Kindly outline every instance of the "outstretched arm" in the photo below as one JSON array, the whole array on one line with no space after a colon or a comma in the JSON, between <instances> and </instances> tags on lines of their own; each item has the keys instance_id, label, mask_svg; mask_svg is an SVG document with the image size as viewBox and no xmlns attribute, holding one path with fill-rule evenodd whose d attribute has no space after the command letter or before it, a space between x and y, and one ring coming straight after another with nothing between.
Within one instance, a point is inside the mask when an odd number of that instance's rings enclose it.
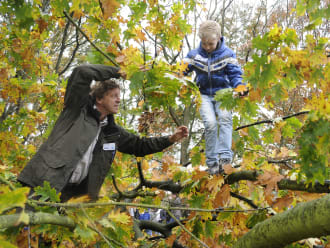
<instances>
[{"instance_id":1,"label":"outstretched arm","mask_svg":"<svg viewBox=\"0 0 330 248\"><path fill-rule=\"evenodd\" d=\"M87 101L90 90L90 85L93 80L98 81L103 81L112 78L119 78L121 74L119 72L119 68L117 67L102 65L93 65L85 64L87 65L82 65L75 68L72 73L69 79L64 100L65 107L79 107L83 105Z\"/></svg>"},{"instance_id":2,"label":"outstretched arm","mask_svg":"<svg viewBox=\"0 0 330 248\"><path fill-rule=\"evenodd\" d=\"M118 150L124 153L133 154L138 157L142 157L146 155L154 153L159 152L185 137L189 136L188 135L188 129L184 126L179 126L172 136L156 137L151 138L141 137L128 132L122 128L120 128L121 132L118 146Z\"/></svg>"}]
</instances>

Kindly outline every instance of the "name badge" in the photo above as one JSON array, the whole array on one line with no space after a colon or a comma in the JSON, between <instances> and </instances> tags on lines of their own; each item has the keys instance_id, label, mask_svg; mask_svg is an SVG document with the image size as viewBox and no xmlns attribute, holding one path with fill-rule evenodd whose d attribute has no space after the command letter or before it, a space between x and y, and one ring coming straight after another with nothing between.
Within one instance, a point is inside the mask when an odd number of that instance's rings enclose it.
<instances>
[{"instance_id":1,"label":"name badge","mask_svg":"<svg viewBox=\"0 0 330 248\"><path fill-rule=\"evenodd\" d=\"M103 144L103 150L111 150L112 151L116 149L116 147L115 143L107 143Z\"/></svg>"}]
</instances>

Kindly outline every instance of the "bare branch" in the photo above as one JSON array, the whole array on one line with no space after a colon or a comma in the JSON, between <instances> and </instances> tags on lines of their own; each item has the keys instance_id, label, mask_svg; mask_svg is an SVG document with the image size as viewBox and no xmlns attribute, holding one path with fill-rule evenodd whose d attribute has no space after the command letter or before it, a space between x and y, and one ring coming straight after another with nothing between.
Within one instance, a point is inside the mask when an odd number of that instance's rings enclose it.
<instances>
[{"instance_id":1,"label":"bare branch","mask_svg":"<svg viewBox=\"0 0 330 248\"><path fill-rule=\"evenodd\" d=\"M71 17L65 10L64 13L65 15L70 21L80 32L88 41L92 46L106 58L114 65L117 66L119 66L114 60L105 53L90 40L89 38L75 22Z\"/></svg>"},{"instance_id":2,"label":"bare branch","mask_svg":"<svg viewBox=\"0 0 330 248\"><path fill-rule=\"evenodd\" d=\"M253 126L266 123L272 123L275 121L271 119L267 119L269 120L264 120L249 124L241 126L236 128L235 131L237 131L244 128ZM304 114L306 114L310 112L308 111L302 111L300 112L286 116L282 117L281 119L283 120L297 116Z\"/></svg>"}]
</instances>

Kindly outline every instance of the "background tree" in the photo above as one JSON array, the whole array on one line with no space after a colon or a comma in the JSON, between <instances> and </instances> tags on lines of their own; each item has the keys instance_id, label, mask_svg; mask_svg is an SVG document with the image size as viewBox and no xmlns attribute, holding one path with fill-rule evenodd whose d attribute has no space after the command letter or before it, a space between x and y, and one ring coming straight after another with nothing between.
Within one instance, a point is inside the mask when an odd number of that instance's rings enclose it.
<instances>
[{"instance_id":1,"label":"background tree","mask_svg":"<svg viewBox=\"0 0 330 248\"><path fill-rule=\"evenodd\" d=\"M30 1L5 1L0 2L1 39L0 48L0 141L0 224L0 247L24 247L29 239L40 235L55 247L105 246L116 247L200 247L257 247L256 237L266 237L258 245L263 248L264 242L273 247L299 247L303 245L290 243L309 237L325 237L318 243L326 245L329 232L329 139L329 63L328 32L329 9L326 1L277 1L271 4L263 1L253 6L236 1L121 1L111 0L89 1L48 0ZM181 123L190 127L190 137L179 146L141 160L124 154L118 154L109 175L102 188L100 201L90 204L85 197L63 204L59 203L59 195L46 184L36 189L40 201L27 200L28 189L20 186L15 177L47 137L62 107L67 77L74 66L85 62L118 65L127 73L127 80L122 82L122 100L121 113L115 121L140 135L158 135L166 133ZM226 176L209 177L204 170L203 133L198 115L199 95L192 78L182 78L180 74L186 67L180 62L188 50L198 46L196 32L200 22L207 18L219 21L227 41L235 50L244 69L244 80L249 83L250 93L247 99L235 98L235 90L222 91L217 97L223 106L235 110L233 141L235 168L225 167ZM188 215L185 219L168 224L163 224L133 219L126 213L129 208L163 208L170 216L173 209L166 200L170 193L179 194L183 202L182 208ZM296 224L290 234L282 232L283 220ZM17 212L17 207L24 208L25 204L33 205L38 213ZM160 233L152 237L142 233L146 228ZM301 212L309 212L312 219L300 219ZM263 230L267 225L274 229L267 237ZM23 227L30 224L32 236Z\"/></svg>"}]
</instances>

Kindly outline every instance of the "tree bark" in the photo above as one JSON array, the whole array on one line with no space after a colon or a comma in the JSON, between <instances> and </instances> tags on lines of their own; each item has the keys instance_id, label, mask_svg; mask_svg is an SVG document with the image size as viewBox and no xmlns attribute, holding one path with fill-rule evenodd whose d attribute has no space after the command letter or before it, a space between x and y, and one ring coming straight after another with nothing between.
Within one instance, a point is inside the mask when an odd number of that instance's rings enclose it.
<instances>
[{"instance_id":1,"label":"tree bark","mask_svg":"<svg viewBox=\"0 0 330 248\"><path fill-rule=\"evenodd\" d=\"M35 213L31 212L27 213L22 213L28 215L28 219L22 218L22 214L18 214L6 215L0 216L0 229L17 226L26 225L50 224L64 226L73 229L76 225L72 219L68 217L64 216L57 215L40 212Z\"/></svg>"},{"instance_id":2,"label":"tree bark","mask_svg":"<svg viewBox=\"0 0 330 248\"><path fill-rule=\"evenodd\" d=\"M311 237L318 237L325 236L330 234L330 195L328 194L321 198L313 201L298 204L295 208L279 214L258 224L236 242L233 248L262 248L267 247L272 248L283 247L296 241Z\"/></svg>"}]
</instances>

